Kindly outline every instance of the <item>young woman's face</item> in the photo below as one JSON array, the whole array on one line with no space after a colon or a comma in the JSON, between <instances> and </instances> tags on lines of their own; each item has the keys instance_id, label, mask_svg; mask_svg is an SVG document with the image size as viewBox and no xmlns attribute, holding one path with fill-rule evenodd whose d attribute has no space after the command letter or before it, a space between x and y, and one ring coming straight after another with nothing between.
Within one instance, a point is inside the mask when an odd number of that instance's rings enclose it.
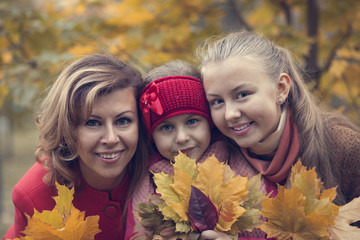
<instances>
[{"instance_id":1,"label":"young woman's face","mask_svg":"<svg viewBox=\"0 0 360 240\"><path fill-rule=\"evenodd\" d=\"M152 135L156 146L161 155L167 159L174 160L174 157L178 155L180 151L192 159L199 159L206 150L210 143L210 126L208 120L203 116L195 114L181 114L167 119L155 127Z\"/></svg>"},{"instance_id":2,"label":"young woman's face","mask_svg":"<svg viewBox=\"0 0 360 240\"><path fill-rule=\"evenodd\" d=\"M132 88L128 88L116 90L109 94L97 98L93 105L91 116L78 126L75 131L77 139L77 151L80 157L79 162L81 172L84 178L89 185L99 190L110 190L116 188L121 182L125 174L126 167L131 160L136 150L138 141L138 116L135 96Z\"/></svg>"},{"instance_id":3,"label":"young woman's face","mask_svg":"<svg viewBox=\"0 0 360 240\"><path fill-rule=\"evenodd\" d=\"M280 106L276 104L277 94L275 85L268 76L262 71L255 60L248 58L232 58L220 63L209 63L204 66L203 71L203 78L206 95L210 106L212 118L215 124L223 134L232 139L241 147L250 148L259 142L264 141L272 132L276 130L280 117L281 111Z\"/></svg>"}]
</instances>

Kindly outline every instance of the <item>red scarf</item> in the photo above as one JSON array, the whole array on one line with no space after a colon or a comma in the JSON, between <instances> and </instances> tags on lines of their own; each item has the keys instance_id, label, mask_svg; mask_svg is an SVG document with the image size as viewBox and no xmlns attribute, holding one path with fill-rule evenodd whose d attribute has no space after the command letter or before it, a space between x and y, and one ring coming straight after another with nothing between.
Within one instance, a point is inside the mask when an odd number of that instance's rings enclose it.
<instances>
[{"instance_id":1,"label":"red scarf","mask_svg":"<svg viewBox=\"0 0 360 240\"><path fill-rule=\"evenodd\" d=\"M297 128L294 121L292 116L291 111L288 111L287 117L285 125L278 148L272 160L270 161L262 160L249 156L247 148L240 148L241 151L250 164L259 172L261 172L263 176L272 182L278 183L286 179L290 173L291 167L296 160L299 152L300 146Z\"/></svg>"}]
</instances>

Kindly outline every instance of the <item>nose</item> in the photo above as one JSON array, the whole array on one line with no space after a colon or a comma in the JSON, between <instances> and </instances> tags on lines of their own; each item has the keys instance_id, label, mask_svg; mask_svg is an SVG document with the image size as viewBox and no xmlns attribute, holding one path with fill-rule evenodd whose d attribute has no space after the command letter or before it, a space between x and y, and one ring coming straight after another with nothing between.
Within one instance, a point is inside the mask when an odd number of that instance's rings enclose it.
<instances>
[{"instance_id":1,"label":"nose","mask_svg":"<svg viewBox=\"0 0 360 240\"><path fill-rule=\"evenodd\" d=\"M105 128L104 134L102 138L102 143L110 145L114 145L118 143L120 140L116 130L113 126L109 126Z\"/></svg>"},{"instance_id":2,"label":"nose","mask_svg":"<svg viewBox=\"0 0 360 240\"><path fill-rule=\"evenodd\" d=\"M178 144L183 144L187 142L190 138L190 137L186 129L182 128L178 128L176 134L175 142Z\"/></svg>"},{"instance_id":3,"label":"nose","mask_svg":"<svg viewBox=\"0 0 360 240\"><path fill-rule=\"evenodd\" d=\"M225 119L228 121L229 121L239 118L241 116L241 112L240 109L237 109L239 108L234 105L236 104L228 103L226 105L225 115Z\"/></svg>"}]
</instances>

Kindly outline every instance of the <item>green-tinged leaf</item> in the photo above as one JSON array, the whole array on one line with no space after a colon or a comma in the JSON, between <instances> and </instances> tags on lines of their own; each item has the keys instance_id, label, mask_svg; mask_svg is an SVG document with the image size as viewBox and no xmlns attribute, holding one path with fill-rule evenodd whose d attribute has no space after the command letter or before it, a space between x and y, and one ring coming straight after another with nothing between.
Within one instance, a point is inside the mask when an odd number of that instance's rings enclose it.
<instances>
[{"instance_id":1,"label":"green-tinged leaf","mask_svg":"<svg viewBox=\"0 0 360 240\"><path fill-rule=\"evenodd\" d=\"M191 226L189 222L176 222L176 231L179 232L186 233L190 232L191 228L190 226Z\"/></svg>"},{"instance_id":2,"label":"green-tinged leaf","mask_svg":"<svg viewBox=\"0 0 360 240\"><path fill-rule=\"evenodd\" d=\"M245 211L237 220L231 227L231 231L232 233L236 233L246 231L252 231L256 226L257 228L259 227L266 222L260 220L260 215L261 217L260 210L258 209L253 208L255 209L250 209Z\"/></svg>"},{"instance_id":3,"label":"green-tinged leaf","mask_svg":"<svg viewBox=\"0 0 360 240\"><path fill-rule=\"evenodd\" d=\"M257 174L259 175L254 176L249 179L248 188L247 186L248 192L248 200L245 201L243 205L244 208L247 209L251 209L253 208L261 210L261 206L264 196L262 192L260 191L259 191L261 183L261 174Z\"/></svg>"},{"instance_id":4,"label":"green-tinged leaf","mask_svg":"<svg viewBox=\"0 0 360 240\"><path fill-rule=\"evenodd\" d=\"M180 219L181 217L177 214L178 213L174 211L174 209L164 203L164 204L159 205L159 207L161 211L164 216L164 219L169 220L171 219L172 220L176 221Z\"/></svg>"}]
</instances>

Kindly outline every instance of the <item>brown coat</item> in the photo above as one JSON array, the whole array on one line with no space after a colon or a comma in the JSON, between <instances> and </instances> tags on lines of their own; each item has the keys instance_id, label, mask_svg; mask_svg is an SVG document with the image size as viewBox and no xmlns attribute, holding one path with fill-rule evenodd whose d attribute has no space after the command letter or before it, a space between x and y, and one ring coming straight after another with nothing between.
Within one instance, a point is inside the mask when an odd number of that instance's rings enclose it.
<instances>
[{"instance_id":1,"label":"brown coat","mask_svg":"<svg viewBox=\"0 0 360 240\"><path fill-rule=\"evenodd\" d=\"M339 184L338 190L342 192L345 198L346 203L351 201L353 199L360 196L360 133L347 127L339 126L332 127L330 132L332 140L331 142L332 150L332 156L330 160L333 167L332 171L334 176Z\"/></svg>"}]
</instances>

